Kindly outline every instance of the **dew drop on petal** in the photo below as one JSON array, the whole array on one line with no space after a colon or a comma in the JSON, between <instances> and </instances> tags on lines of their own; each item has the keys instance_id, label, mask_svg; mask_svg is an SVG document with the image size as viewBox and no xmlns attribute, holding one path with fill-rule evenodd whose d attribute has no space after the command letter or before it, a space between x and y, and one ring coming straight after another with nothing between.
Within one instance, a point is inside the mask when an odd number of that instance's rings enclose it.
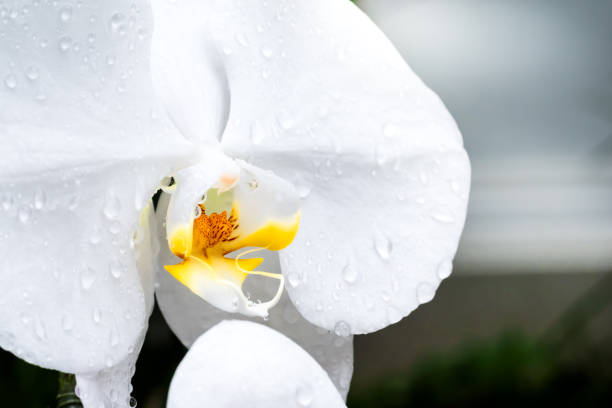
<instances>
[{"instance_id":1,"label":"dew drop on petal","mask_svg":"<svg viewBox=\"0 0 612 408\"><path fill-rule=\"evenodd\" d=\"M74 321L70 315L66 314L62 317L62 326L63 330L67 332L71 331L74 326Z\"/></svg>"},{"instance_id":2,"label":"dew drop on petal","mask_svg":"<svg viewBox=\"0 0 612 408\"><path fill-rule=\"evenodd\" d=\"M20 320L22 323L22 324L26 325L30 323L30 317L29 315L25 313L21 313L20 316Z\"/></svg>"},{"instance_id":3,"label":"dew drop on petal","mask_svg":"<svg viewBox=\"0 0 612 408\"><path fill-rule=\"evenodd\" d=\"M349 324L343 321L338 321L340 322L337 322L334 328L334 333L338 336L342 337L346 337L350 335L351 333L351 328Z\"/></svg>"},{"instance_id":4,"label":"dew drop on petal","mask_svg":"<svg viewBox=\"0 0 612 408\"><path fill-rule=\"evenodd\" d=\"M126 33L126 18L123 14L119 13L114 13L111 17L109 21L109 24L111 31L122 36Z\"/></svg>"},{"instance_id":5,"label":"dew drop on petal","mask_svg":"<svg viewBox=\"0 0 612 408\"><path fill-rule=\"evenodd\" d=\"M295 271L293 271L288 274L288 281L291 286L291 287L295 288L296 287L300 284L300 278L299 274Z\"/></svg>"},{"instance_id":6,"label":"dew drop on petal","mask_svg":"<svg viewBox=\"0 0 612 408\"><path fill-rule=\"evenodd\" d=\"M383 135L386 137L392 137L396 135L398 131L398 127L395 125L391 123L388 123L383 126Z\"/></svg>"},{"instance_id":7,"label":"dew drop on petal","mask_svg":"<svg viewBox=\"0 0 612 408\"><path fill-rule=\"evenodd\" d=\"M96 280L96 273L94 269L88 266L85 266L81 268L80 279L81 285L84 290L88 290L92 287Z\"/></svg>"},{"instance_id":8,"label":"dew drop on petal","mask_svg":"<svg viewBox=\"0 0 612 408\"><path fill-rule=\"evenodd\" d=\"M265 129L260 121L254 121L251 126L250 131L251 141L256 145L261 143L264 139L266 135Z\"/></svg>"},{"instance_id":9,"label":"dew drop on petal","mask_svg":"<svg viewBox=\"0 0 612 408\"><path fill-rule=\"evenodd\" d=\"M66 23L70 21L72 17L73 11L71 6L65 6L60 9L60 13L59 15L62 22Z\"/></svg>"},{"instance_id":10,"label":"dew drop on petal","mask_svg":"<svg viewBox=\"0 0 612 408\"><path fill-rule=\"evenodd\" d=\"M46 331L44 326L43 323L40 318L36 318L35 321L34 330L37 337L41 340L46 340Z\"/></svg>"},{"instance_id":11,"label":"dew drop on petal","mask_svg":"<svg viewBox=\"0 0 612 408\"><path fill-rule=\"evenodd\" d=\"M267 47L263 47L261 50L261 54L266 58L271 58L273 54L273 52L271 48Z\"/></svg>"},{"instance_id":12,"label":"dew drop on petal","mask_svg":"<svg viewBox=\"0 0 612 408\"><path fill-rule=\"evenodd\" d=\"M117 330L113 328L110 333L109 338L109 345L113 347L119 344L119 336Z\"/></svg>"},{"instance_id":13,"label":"dew drop on petal","mask_svg":"<svg viewBox=\"0 0 612 408\"><path fill-rule=\"evenodd\" d=\"M31 209L27 206L23 206L19 208L18 213L18 217L21 223L27 223L30 217L31 211Z\"/></svg>"},{"instance_id":14,"label":"dew drop on petal","mask_svg":"<svg viewBox=\"0 0 612 408\"><path fill-rule=\"evenodd\" d=\"M58 44L60 51L65 52L67 52L71 47L72 43L72 39L68 36L62 36L59 40Z\"/></svg>"},{"instance_id":15,"label":"dew drop on petal","mask_svg":"<svg viewBox=\"0 0 612 408\"><path fill-rule=\"evenodd\" d=\"M314 399L314 394L311 386L307 384L303 384L297 388L296 393L296 401L299 407L309 407Z\"/></svg>"},{"instance_id":16,"label":"dew drop on petal","mask_svg":"<svg viewBox=\"0 0 612 408\"><path fill-rule=\"evenodd\" d=\"M34 81L38 79L40 74L39 69L35 66L29 66L26 70L25 72L26 76L29 80Z\"/></svg>"},{"instance_id":17,"label":"dew drop on petal","mask_svg":"<svg viewBox=\"0 0 612 408\"><path fill-rule=\"evenodd\" d=\"M452 215L442 212L434 212L430 214L430 215L432 219L440 223L449 224L454 222L454 218Z\"/></svg>"},{"instance_id":18,"label":"dew drop on petal","mask_svg":"<svg viewBox=\"0 0 612 408\"><path fill-rule=\"evenodd\" d=\"M432 300L435 294L435 289L430 283L426 282L421 282L417 287L416 291L417 293L417 299L420 304L426 303Z\"/></svg>"},{"instance_id":19,"label":"dew drop on petal","mask_svg":"<svg viewBox=\"0 0 612 408\"><path fill-rule=\"evenodd\" d=\"M343 269L342 273L344 280L348 283L354 283L357 279L358 275L357 270L350 264L352 263L348 263Z\"/></svg>"},{"instance_id":20,"label":"dew drop on petal","mask_svg":"<svg viewBox=\"0 0 612 408\"><path fill-rule=\"evenodd\" d=\"M109 271L112 277L118 279L122 276L123 272L123 267L120 262L116 261L112 261L109 265Z\"/></svg>"},{"instance_id":21,"label":"dew drop on petal","mask_svg":"<svg viewBox=\"0 0 612 408\"><path fill-rule=\"evenodd\" d=\"M235 38L236 42L242 46L244 47L248 47L249 44L248 39L245 33L239 32L240 33L236 33Z\"/></svg>"},{"instance_id":22,"label":"dew drop on petal","mask_svg":"<svg viewBox=\"0 0 612 408\"><path fill-rule=\"evenodd\" d=\"M373 242L374 247L377 253L381 259L386 260L390 257L392 250L392 244L390 240L383 234L379 231L375 234Z\"/></svg>"},{"instance_id":23,"label":"dew drop on petal","mask_svg":"<svg viewBox=\"0 0 612 408\"><path fill-rule=\"evenodd\" d=\"M93 309L92 314L92 321L96 324L98 324L101 320L101 313L100 309L96 307L96 308Z\"/></svg>"},{"instance_id":24,"label":"dew drop on petal","mask_svg":"<svg viewBox=\"0 0 612 408\"><path fill-rule=\"evenodd\" d=\"M450 276L450 275L452 271L452 263L449 261L444 261L439 264L437 271L437 274L440 279L444 279Z\"/></svg>"},{"instance_id":25,"label":"dew drop on petal","mask_svg":"<svg viewBox=\"0 0 612 408\"><path fill-rule=\"evenodd\" d=\"M13 74L7 74L4 79L4 83L6 87L7 88L12 90L16 88L17 86L17 79L15 75Z\"/></svg>"},{"instance_id":26,"label":"dew drop on petal","mask_svg":"<svg viewBox=\"0 0 612 408\"><path fill-rule=\"evenodd\" d=\"M296 187L299 197L303 199L309 196L312 191L312 187L308 186L309 185L299 184L301 185L297 185Z\"/></svg>"},{"instance_id":27,"label":"dew drop on petal","mask_svg":"<svg viewBox=\"0 0 612 408\"><path fill-rule=\"evenodd\" d=\"M40 189L35 192L34 199L34 208L38 210L39 210L43 209L46 203L46 193L42 190Z\"/></svg>"},{"instance_id":28,"label":"dew drop on petal","mask_svg":"<svg viewBox=\"0 0 612 408\"><path fill-rule=\"evenodd\" d=\"M121 204L119 200L115 195L111 193L107 197L103 208L103 212L106 218L110 220L115 218L118 216L121 209Z\"/></svg>"},{"instance_id":29,"label":"dew drop on petal","mask_svg":"<svg viewBox=\"0 0 612 408\"><path fill-rule=\"evenodd\" d=\"M387 320L389 324L394 324L398 322L402 319L402 316L400 312L394 307L388 307L386 311L386 314Z\"/></svg>"}]
</instances>

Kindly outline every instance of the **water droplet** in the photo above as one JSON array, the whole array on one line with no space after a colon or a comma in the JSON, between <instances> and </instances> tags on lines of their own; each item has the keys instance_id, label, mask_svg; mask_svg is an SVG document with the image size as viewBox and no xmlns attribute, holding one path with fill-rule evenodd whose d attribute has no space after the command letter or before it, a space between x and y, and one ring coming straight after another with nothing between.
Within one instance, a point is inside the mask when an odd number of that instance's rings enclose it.
<instances>
[{"instance_id":1,"label":"water droplet","mask_svg":"<svg viewBox=\"0 0 612 408\"><path fill-rule=\"evenodd\" d=\"M18 217L20 221L20 222L24 223L24 224L28 222L29 218L30 218L31 210L28 206L21 206L19 209L18 213Z\"/></svg>"},{"instance_id":2,"label":"water droplet","mask_svg":"<svg viewBox=\"0 0 612 408\"><path fill-rule=\"evenodd\" d=\"M15 89L17 86L17 79L15 75L13 74L9 74L5 76L4 81L5 86L9 89Z\"/></svg>"},{"instance_id":3,"label":"water droplet","mask_svg":"<svg viewBox=\"0 0 612 408\"><path fill-rule=\"evenodd\" d=\"M10 211L13 206L14 201L12 196L8 194L6 195L4 195L2 199L2 207L4 211Z\"/></svg>"},{"instance_id":4,"label":"water droplet","mask_svg":"<svg viewBox=\"0 0 612 408\"><path fill-rule=\"evenodd\" d=\"M382 166L392 159L394 152L393 146L386 144L379 144L376 148L376 161L379 166Z\"/></svg>"},{"instance_id":5,"label":"water droplet","mask_svg":"<svg viewBox=\"0 0 612 408\"><path fill-rule=\"evenodd\" d=\"M386 260L390 257L392 250L392 244L390 240L383 234L379 231L375 234L374 241L374 247L377 253L381 259Z\"/></svg>"},{"instance_id":6,"label":"water droplet","mask_svg":"<svg viewBox=\"0 0 612 408\"><path fill-rule=\"evenodd\" d=\"M383 135L386 137L392 137L396 135L398 131L398 127L395 125L391 123L388 123L383 126Z\"/></svg>"},{"instance_id":7,"label":"water droplet","mask_svg":"<svg viewBox=\"0 0 612 408\"><path fill-rule=\"evenodd\" d=\"M137 401L134 397L130 397L129 404L130 407L133 408L137 407Z\"/></svg>"},{"instance_id":8,"label":"water droplet","mask_svg":"<svg viewBox=\"0 0 612 408\"><path fill-rule=\"evenodd\" d=\"M417 299L420 304L426 303L432 300L435 294L435 290L433 286L428 282L421 282L417 287L416 292L417 290Z\"/></svg>"},{"instance_id":9,"label":"water droplet","mask_svg":"<svg viewBox=\"0 0 612 408\"><path fill-rule=\"evenodd\" d=\"M113 234L117 234L120 232L121 228L121 224L117 221L113 221L110 225L109 227L109 231Z\"/></svg>"},{"instance_id":10,"label":"water droplet","mask_svg":"<svg viewBox=\"0 0 612 408\"><path fill-rule=\"evenodd\" d=\"M74 326L74 321L70 315L66 314L62 317L62 326L63 330L67 332L72 330L72 329Z\"/></svg>"},{"instance_id":11,"label":"water droplet","mask_svg":"<svg viewBox=\"0 0 612 408\"><path fill-rule=\"evenodd\" d=\"M292 129L295 125L295 122L293 118L285 116L283 116L278 118L278 122L283 130L288 130Z\"/></svg>"},{"instance_id":12,"label":"water droplet","mask_svg":"<svg viewBox=\"0 0 612 408\"><path fill-rule=\"evenodd\" d=\"M96 271L92 268L88 266L85 266L81 268L81 269L80 277L81 285L84 290L88 290L92 287L95 282L97 277L96 275Z\"/></svg>"},{"instance_id":13,"label":"water droplet","mask_svg":"<svg viewBox=\"0 0 612 408\"><path fill-rule=\"evenodd\" d=\"M147 35L147 31L144 27L140 27L137 31L137 36L140 41L142 41L146 39Z\"/></svg>"},{"instance_id":14,"label":"water droplet","mask_svg":"<svg viewBox=\"0 0 612 408\"><path fill-rule=\"evenodd\" d=\"M450 186L451 190L456 193L459 193L460 189L460 184L456 181L451 181Z\"/></svg>"},{"instance_id":15,"label":"water droplet","mask_svg":"<svg viewBox=\"0 0 612 408\"><path fill-rule=\"evenodd\" d=\"M342 274L344 279L347 283L353 283L357 280L358 274L356 269L349 263L343 268Z\"/></svg>"},{"instance_id":16,"label":"water droplet","mask_svg":"<svg viewBox=\"0 0 612 408\"><path fill-rule=\"evenodd\" d=\"M92 314L92 321L96 324L98 324L101 320L101 313L100 309L96 307L96 308L93 309Z\"/></svg>"},{"instance_id":17,"label":"water droplet","mask_svg":"<svg viewBox=\"0 0 612 408\"><path fill-rule=\"evenodd\" d=\"M402 315L396 308L392 307L388 307L386 311L387 319L388 323L390 324L394 324L398 322L402 319Z\"/></svg>"},{"instance_id":18,"label":"water droplet","mask_svg":"<svg viewBox=\"0 0 612 408\"><path fill-rule=\"evenodd\" d=\"M273 51L271 48L267 47L263 47L261 50L261 54L266 58L271 58L273 55Z\"/></svg>"},{"instance_id":19,"label":"water droplet","mask_svg":"<svg viewBox=\"0 0 612 408\"><path fill-rule=\"evenodd\" d=\"M60 9L60 20L65 23L70 21L72 17L73 11L71 6L65 6Z\"/></svg>"},{"instance_id":20,"label":"water droplet","mask_svg":"<svg viewBox=\"0 0 612 408\"><path fill-rule=\"evenodd\" d=\"M107 56L106 60L106 64L109 66L113 66L115 63L115 57L113 56Z\"/></svg>"},{"instance_id":21,"label":"water droplet","mask_svg":"<svg viewBox=\"0 0 612 408\"><path fill-rule=\"evenodd\" d=\"M446 213L440 212L434 212L430 214L431 218L438 222L443 223L449 224L454 222L454 217L451 215Z\"/></svg>"},{"instance_id":22,"label":"water droplet","mask_svg":"<svg viewBox=\"0 0 612 408\"><path fill-rule=\"evenodd\" d=\"M444 261L439 264L437 271L437 274L440 279L444 279L450 276L450 275L452 271L452 262L448 261Z\"/></svg>"},{"instance_id":23,"label":"water droplet","mask_svg":"<svg viewBox=\"0 0 612 408\"><path fill-rule=\"evenodd\" d=\"M34 330L37 337L41 340L46 340L46 331L44 326L43 323L40 318L36 318L35 322L35 326Z\"/></svg>"},{"instance_id":24,"label":"water droplet","mask_svg":"<svg viewBox=\"0 0 612 408\"><path fill-rule=\"evenodd\" d=\"M119 344L119 336L117 331L114 327L110 332L109 337L109 342L110 346L114 347Z\"/></svg>"},{"instance_id":25,"label":"water droplet","mask_svg":"<svg viewBox=\"0 0 612 408\"><path fill-rule=\"evenodd\" d=\"M249 43L247 38L245 34L241 32L237 33L236 32L235 38L236 42L242 46L244 47L248 47Z\"/></svg>"},{"instance_id":26,"label":"water droplet","mask_svg":"<svg viewBox=\"0 0 612 408\"><path fill-rule=\"evenodd\" d=\"M288 277L288 281L291 286L295 288L296 287L300 284L300 279L301 281L299 274L295 271L293 271L289 273Z\"/></svg>"},{"instance_id":27,"label":"water droplet","mask_svg":"<svg viewBox=\"0 0 612 408\"><path fill-rule=\"evenodd\" d=\"M39 78L39 69L35 66L29 66L26 70L25 72L26 76L29 80L34 81Z\"/></svg>"},{"instance_id":28,"label":"water droplet","mask_svg":"<svg viewBox=\"0 0 612 408\"><path fill-rule=\"evenodd\" d=\"M70 211L74 211L78 206L79 202L79 196L75 195L71 197L68 202L68 208Z\"/></svg>"},{"instance_id":29,"label":"water droplet","mask_svg":"<svg viewBox=\"0 0 612 408\"><path fill-rule=\"evenodd\" d=\"M342 337L346 337L350 335L351 333L351 328L349 324L343 321L338 321L340 322L337 322L334 328L334 333L338 336Z\"/></svg>"},{"instance_id":30,"label":"water droplet","mask_svg":"<svg viewBox=\"0 0 612 408\"><path fill-rule=\"evenodd\" d=\"M111 17L109 21L109 25L112 32L119 34L121 36L125 35L127 27L126 21L126 17L122 14L120 13L116 13L111 16Z\"/></svg>"},{"instance_id":31,"label":"water droplet","mask_svg":"<svg viewBox=\"0 0 612 408\"><path fill-rule=\"evenodd\" d=\"M254 121L251 126L250 131L251 139L254 144L260 144L264 139L266 135L266 133L265 129L260 121Z\"/></svg>"},{"instance_id":32,"label":"water droplet","mask_svg":"<svg viewBox=\"0 0 612 408\"><path fill-rule=\"evenodd\" d=\"M122 264L118 261L112 261L109 265L109 271L111 275L112 276L117 279L118 279L122 276L123 272L124 269Z\"/></svg>"},{"instance_id":33,"label":"water droplet","mask_svg":"<svg viewBox=\"0 0 612 408\"><path fill-rule=\"evenodd\" d=\"M296 187L299 197L303 199L309 196L312 190L312 187L308 185L302 184L300 184L296 186Z\"/></svg>"},{"instance_id":34,"label":"water droplet","mask_svg":"<svg viewBox=\"0 0 612 408\"><path fill-rule=\"evenodd\" d=\"M104 205L103 212L106 218L110 220L110 219L114 219L118 216L121 209L121 203L118 197L114 193L110 193L107 197Z\"/></svg>"},{"instance_id":35,"label":"water droplet","mask_svg":"<svg viewBox=\"0 0 612 408\"><path fill-rule=\"evenodd\" d=\"M59 40L58 46L59 44L60 51L65 52L66 52L70 49L72 44L72 40L70 37L66 36L62 36Z\"/></svg>"},{"instance_id":36,"label":"water droplet","mask_svg":"<svg viewBox=\"0 0 612 408\"><path fill-rule=\"evenodd\" d=\"M31 320L29 315L25 313L21 313L20 315L20 319L22 323L22 324L26 325L30 323Z\"/></svg>"},{"instance_id":37,"label":"water droplet","mask_svg":"<svg viewBox=\"0 0 612 408\"><path fill-rule=\"evenodd\" d=\"M35 192L34 199L34 208L38 210L39 210L43 209L46 203L46 193L41 189L40 189Z\"/></svg>"},{"instance_id":38,"label":"water droplet","mask_svg":"<svg viewBox=\"0 0 612 408\"><path fill-rule=\"evenodd\" d=\"M89 240L91 244L95 245L99 243L100 243L102 238L100 233L100 229L96 226L93 231L91 235Z\"/></svg>"},{"instance_id":39,"label":"water droplet","mask_svg":"<svg viewBox=\"0 0 612 408\"><path fill-rule=\"evenodd\" d=\"M421 171L419 174L419 179L423 185L424 185L428 184L429 180L429 176L428 175L425 171Z\"/></svg>"},{"instance_id":40,"label":"water droplet","mask_svg":"<svg viewBox=\"0 0 612 408\"><path fill-rule=\"evenodd\" d=\"M300 407L306 407L310 406L314 398L313 390L311 386L307 384L303 384L297 388L296 393L296 401Z\"/></svg>"}]
</instances>

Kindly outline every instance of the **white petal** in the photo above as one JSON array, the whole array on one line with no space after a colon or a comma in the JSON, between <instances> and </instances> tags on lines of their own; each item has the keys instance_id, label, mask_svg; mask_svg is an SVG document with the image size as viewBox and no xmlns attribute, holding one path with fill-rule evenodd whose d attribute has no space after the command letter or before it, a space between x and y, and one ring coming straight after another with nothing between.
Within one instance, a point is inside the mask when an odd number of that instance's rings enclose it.
<instances>
[{"instance_id":1,"label":"white petal","mask_svg":"<svg viewBox=\"0 0 612 408\"><path fill-rule=\"evenodd\" d=\"M77 385L77 394L85 408L96 408L100 407L125 408L132 407L130 402L132 389L130 381L135 371L135 366L138 355L144 340L144 332L142 337L137 345L136 350L126 357L124 361L118 363L111 367L93 374L76 375Z\"/></svg>"},{"instance_id":2,"label":"white petal","mask_svg":"<svg viewBox=\"0 0 612 408\"><path fill-rule=\"evenodd\" d=\"M265 168L294 183L303 198L301 228L293 245L281 254L283 271L292 283L287 288L298 309L309 321L329 329L349 327L351 333L368 333L398 321L424 302L431 300L441 280L448 276L465 218L470 175L469 164L458 128L442 103L409 68L383 34L348 0L284 1L264 0L245 3L215 1L183 7L178 3L155 15L159 27L187 26L185 33L199 38L204 47L220 51L212 58L189 43L174 42L172 50L164 49L185 64L211 64L224 67L229 89L230 116L221 142L225 152ZM204 89L196 77L182 77L189 86Z\"/></svg>"},{"instance_id":3,"label":"white petal","mask_svg":"<svg viewBox=\"0 0 612 408\"><path fill-rule=\"evenodd\" d=\"M268 319L254 318L250 320L267 325L284 334L303 348L325 369L341 394L346 399L353 370L353 353L352 336L342 337L324 329L314 326L301 316L285 293L277 305L271 309ZM156 297L161 311L172 330L186 347L190 347L201 334L223 320L232 319L249 319L238 314L225 312L211 305L196 295L160 267L157 284ZM278 255L273 253L266 253L259 269L277 273L280 271ZM160 265L176 262L176 258L162 247ZM272 281L266 286L259 289L267 299L272 296L276 289Z\"/></svg>"},{"instance_id":4,"label":"white petal","mask_svg":"<svg viewBox=\"0 0 612 408\"><path fill-rule=\"evenodd\" d=\"M329 378L316 362L293 342L275 331L264 326L242 321L224 321L208 331L198 339L180 364L172 380L167 404L169 408L213 407L236 408L249 406L256 407L317 407L328 408L345 406Z\"/></svg>"},{"instance_id":5,"label":"white petal","mask_svg":"<svg viewBox=\"0 0 612 408\"><path fill-rule=\"evenodd\" d=\"M151 305L151 275L143 260L139 275L136 255L149 253L150 249L137 249L134 240L141 211L155 191L161 178L183 162L187 156L187 144L156 112L151 93L148 59L151 18L146 2L100 1L89 0L72 7L54 2L12 2L0 42L0 74L4 78L0 88L0 156L0 288L0 345L32 363L66 372L92 374L124 361L136 349L145 329Z\"/></svg>"}]
</instances>

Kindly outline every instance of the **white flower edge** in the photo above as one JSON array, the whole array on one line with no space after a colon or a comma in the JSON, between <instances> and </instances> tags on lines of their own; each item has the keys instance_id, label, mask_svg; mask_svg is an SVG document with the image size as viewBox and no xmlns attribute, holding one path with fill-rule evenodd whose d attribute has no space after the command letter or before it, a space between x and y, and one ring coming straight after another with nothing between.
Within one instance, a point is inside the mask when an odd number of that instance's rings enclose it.
<instances>
[{"instance_id":1,"label":"white flower edge","mask_svg":"<svg viewBox=\"0 0 612 408\"><path fill-rule=\"evenodd\" d=\"M324 370L313 360L311 356L286 337L270 328L250 322L242 321L223 321L209 330L196 340L178 367L171 382L167 404L168 408L194 408L203 406L233 408L249 406L330 408L345 407L343 400Z\"/></svg>"}]
</instances>

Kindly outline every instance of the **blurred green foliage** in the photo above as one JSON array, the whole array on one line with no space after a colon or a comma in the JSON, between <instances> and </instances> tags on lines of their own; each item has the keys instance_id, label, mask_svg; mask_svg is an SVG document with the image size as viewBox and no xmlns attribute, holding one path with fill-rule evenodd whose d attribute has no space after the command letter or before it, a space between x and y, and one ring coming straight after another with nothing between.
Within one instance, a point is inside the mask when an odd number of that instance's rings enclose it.
<instances>
[{"instance_id":1,"label":"blurred green foliage","mask_svg":"<svg viewBox=\"0 0 612 408\"><path fill-rule=\"evenodd\" d=\"M464 345L452 351L424 357L419 363L403 372L399 372L381 379L371 387L358 389L352 388L347 405L352 408L370 407L385 408L418 407L478 407L482 406L505 407L555 406L592 407L604 406L612 400L612 377L609 372L597 368L603 360L612 366L611 351L591 350L579 361L565 358L554 345L545 341L533 340L518 332L512 332L491 341L479 341Z\"/></svg>"}]
</instances>

